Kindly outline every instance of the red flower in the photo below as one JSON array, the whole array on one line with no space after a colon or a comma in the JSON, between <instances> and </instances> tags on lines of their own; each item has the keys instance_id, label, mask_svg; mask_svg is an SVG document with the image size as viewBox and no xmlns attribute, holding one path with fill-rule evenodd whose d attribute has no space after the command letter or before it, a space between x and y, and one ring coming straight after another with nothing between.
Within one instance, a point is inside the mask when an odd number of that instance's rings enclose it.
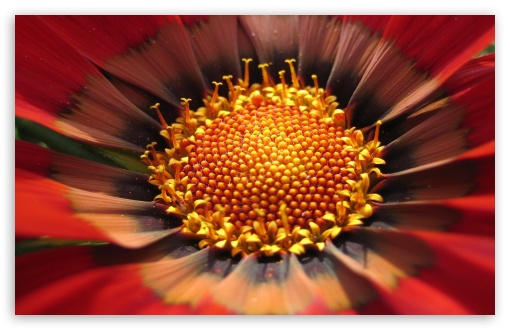
<instances>
[{"instance_id":1,"label":"red flower","mask_svg":"<svg viewBox=\"0 0 510 330\"><path fill-rule=\"evenodd\" d=\"M17 16L16 21L16 111L21 139L16 140L16 230L18 252L16 259L16 314L177 314L200 313L311 314L350 313L373 314L493 314L495 309L494 252L494 55L476 56L494 40L494 16L370 16L366 17L274 16L161 17L151 16ZM51 248L28 252L30 246L46 244ZM212 81L223 81L224 86L214 91Z\"/></svg>"}]
</instances>

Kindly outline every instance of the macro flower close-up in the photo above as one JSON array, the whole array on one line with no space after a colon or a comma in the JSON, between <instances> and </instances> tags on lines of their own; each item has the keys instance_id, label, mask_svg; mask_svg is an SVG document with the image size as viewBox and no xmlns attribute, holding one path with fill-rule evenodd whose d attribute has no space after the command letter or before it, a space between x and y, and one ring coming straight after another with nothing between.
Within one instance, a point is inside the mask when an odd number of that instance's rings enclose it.
<instances>
[{"instance_id":1,"label":"macro flower close-up","mask_svg":"<svg viewBox=\"0 0 510 330\"><path fill-rule=\"evenodd\" d=\"M326 16L19 16L15 20L15 104L16 126L15 159L15 314L495 314L495 19L493 15Z\"/></svg>"}]
</instances>

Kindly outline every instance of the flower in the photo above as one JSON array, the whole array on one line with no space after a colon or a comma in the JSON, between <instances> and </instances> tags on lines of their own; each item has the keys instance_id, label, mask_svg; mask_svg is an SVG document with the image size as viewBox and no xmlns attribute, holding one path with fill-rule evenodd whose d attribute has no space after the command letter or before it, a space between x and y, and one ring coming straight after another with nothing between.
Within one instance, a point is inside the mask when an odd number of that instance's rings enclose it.
<instances>
[{"instance_id":1,"label":"flower","mask_svg":"<svg viewBox=\"0 0 510 330\"><path fill-rule=\"evenodd\" d=\"M149 16L17 16L16 21L16 111L21 139L16 140L16 237L20 253L16 257L16 313L21 314L187 314L191 313L310 314L350 313L371 314L494 314L494 55L476 56L494 40L494 16L341 16L251 16L171 17Z\"/></svg>"}]
</instances>

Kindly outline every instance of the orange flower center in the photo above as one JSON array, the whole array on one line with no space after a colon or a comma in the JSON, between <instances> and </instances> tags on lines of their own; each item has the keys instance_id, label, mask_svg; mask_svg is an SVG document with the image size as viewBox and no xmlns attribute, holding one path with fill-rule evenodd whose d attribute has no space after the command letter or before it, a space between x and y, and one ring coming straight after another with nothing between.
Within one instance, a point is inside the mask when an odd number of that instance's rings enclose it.
<instances>
[{"instance_id":1,"label":"orange flower center","mask_svg":"<svg viewBox=\"0 0 510 330\"><path fill-rule=\"evenodd\" d=\"M315 86L301 88L291 61L287 61L291 69L292 87L285 84L284 71L280 72L281 83L273 86L269 81L265 65L261 65L264 80L262 84L247 86L248 75L235 87L231 82L231 76L224 77L229 87L229 99L218 96L218 82L214 92L205 103L205 107L191 112L187 99L183 99L184 115L169 127L164 120L158 105L154 105L165 129L161 133L173 148L157 152L153 142L142 157L152 172L149 181L162 191L155 199L168 205L168 212L183 217L182 231L200 239L200 247L213 246L231 251L232 255L258 253L269 255L288 252L300 254L310 248L322 250L327 240L335 238L346 227L363 224L363 219L372 216L372 203L382 201L381 196L369 193L370 180L381 176L377 165L385 162L378 157L382 149L378 140L380 122L376 123L374 140L366 142L361 131L346 127L344 114L332 96L325 97L324 89L319 88L314 75ZM247 73L249 60L245 60Z\"/></svg>"}]
</instances>

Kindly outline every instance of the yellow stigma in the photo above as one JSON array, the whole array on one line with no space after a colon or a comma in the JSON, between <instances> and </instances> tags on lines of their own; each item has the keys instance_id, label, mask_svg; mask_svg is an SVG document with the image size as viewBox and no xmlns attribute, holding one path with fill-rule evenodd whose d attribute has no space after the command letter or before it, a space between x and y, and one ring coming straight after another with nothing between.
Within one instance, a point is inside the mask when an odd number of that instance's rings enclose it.
<instances>
[{"instance_id":1,"label":"yellow stigma","mask_svg":"<svg viewBox=\"0 0 510 330\"><path fill-rule=\"evenodd\" d=\"M345 113L339 108L335 98L319 87L316 75L311 76L315 86L301 88L293 64L296 60L288 60L291 76L292 86L286 85L284 70L279 72L280 83L274 84L269 78L266 64L260 64L263 79L262 84L248 85L250 59L245 59L245 77L233 86L232 76L223 76L228 86L228 98L221 96L218 89L221 83L213 82L215 90L204 102L205 106L194 111L189 108L189 99L182 99L183 114L169 127L159 110L159 104L153 105L164 129L159 133L166 138L169 147L163 151L156 151L154 142L147 146L147 150L141 158L152 172L148 182L158 187L161 193L155 197L156 202L167 204L167 212L183 218L182 232L198 238L200 247L212 246L230 251L233 256L255 253L269 256L280 253L302 254L309 249L323 250L327 241L335 238L348 227L363 225L365 220L371 216L373 203L383 202L380 195L370 193L371 184L382 174L376 166L385 163L380 157L382 149L379 140L381 121L376 122L373 141L366 141L361 131L346 126Z\"/></svg>"}]
</instances>

